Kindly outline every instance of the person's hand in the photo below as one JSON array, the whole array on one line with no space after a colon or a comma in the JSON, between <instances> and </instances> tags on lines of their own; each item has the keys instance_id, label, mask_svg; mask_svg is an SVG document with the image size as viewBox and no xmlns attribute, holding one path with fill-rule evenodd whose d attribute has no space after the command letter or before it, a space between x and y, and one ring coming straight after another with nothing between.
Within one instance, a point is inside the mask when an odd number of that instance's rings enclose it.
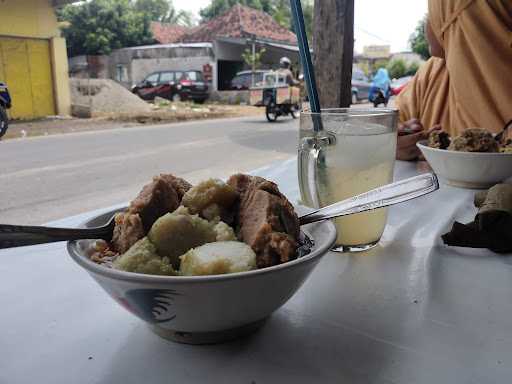
<instances>
[{"instance_id":1,"label":"person's hand","mask_svg":"<svg viewBox=\"0 0 512 384\"><path fill-rule=\"evenodd\" d=\"M431 132L442 129L440 125L436 125L427 131L425 131L423 126L418 119L412 119L399 126L398 130L397 159L402 160L410 161L418 159L420 157L421 153L415 144L419 141L427 139Z\"/></svg>"}]
</instances>

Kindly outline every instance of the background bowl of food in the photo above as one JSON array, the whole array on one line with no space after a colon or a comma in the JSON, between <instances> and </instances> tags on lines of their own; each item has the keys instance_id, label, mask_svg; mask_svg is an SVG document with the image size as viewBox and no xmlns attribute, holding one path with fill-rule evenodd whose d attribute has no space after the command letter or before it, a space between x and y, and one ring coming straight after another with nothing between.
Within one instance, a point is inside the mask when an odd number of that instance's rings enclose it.
<instances>
[{"instance_id":1,"label":"background bowl of food","mask_svg":"<svg viewBox=\"0 0 512 384\"><path fill-rule=\"evenodd\" d=\"M263 179L242 175L235 175L226 183L211 179L192 188L184 180L161 174L145 187L127 209L117 215L112 241L107 243L90 240L68 242L69 253L117 303L150 325L151 329L161 336L175 341L194 344L214 343L233 339L256 329L298 290L322 257L333 246L337 231L329 221L300 226L295 210L274 184ZM115 212L106 212L87 221L84 227L96 227L108 222Z\"/></svg>"},{"instance_id":2,"label":"background bowl of food","mask_svg":"<svg viewBox=\"0 0 512 384\"><path fill-rule=\"evenodd\" d=\"M427 141L422 141L417 144L423 155L437 175L444 179L446 183L457 187L481 189L488 188L512 177L512 142L499 143L488 131L481 129L468 129L459 136L451 138L444 132L434 132Z\"/></svg>"}]
</instances>

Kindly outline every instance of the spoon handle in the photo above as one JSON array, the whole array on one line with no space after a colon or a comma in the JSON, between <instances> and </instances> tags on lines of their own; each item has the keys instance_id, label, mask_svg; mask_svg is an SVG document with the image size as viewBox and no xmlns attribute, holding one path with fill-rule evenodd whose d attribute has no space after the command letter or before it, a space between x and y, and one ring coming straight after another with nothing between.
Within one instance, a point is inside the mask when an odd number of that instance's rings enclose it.
<instances>
[{"instance_id":1,"label":"spoon handle","mask_svg":"<svg viewBox=\"0 0 512 384\"><path fill-rule=\"evenodd\" d=\"M302 225L314 222L376 209L389 206L407 201L435 191L439 189L439 183L437 177L434 173L427 173L383 186L348 199L328 206L308 214L300 217L300 224Z\"/></svg>"},{"instance_id":2,"label":"spoon handle","mask_svg":"<svg viewBox=\"0 0 512 384\"><path fill-rule=\"evenodd\" d=\"M24 226L0 224L0 249L55 242L82 239L96 239L103 238L108 231L108 227L102 227L86 229L55 228L51 227L33 226Z\"/></svg>"},{"instance_id":3,"label":"spoon handle","mask_svg":"<svg viewBox=\"0 0 512 384\"><path fill-rule=\"evenodd\" d=\"M508 130L512 125L512 120L510 120L504 127L502 131L495 136L495 140L501 143L506 135Z\"/></svg>"}]
</instances>

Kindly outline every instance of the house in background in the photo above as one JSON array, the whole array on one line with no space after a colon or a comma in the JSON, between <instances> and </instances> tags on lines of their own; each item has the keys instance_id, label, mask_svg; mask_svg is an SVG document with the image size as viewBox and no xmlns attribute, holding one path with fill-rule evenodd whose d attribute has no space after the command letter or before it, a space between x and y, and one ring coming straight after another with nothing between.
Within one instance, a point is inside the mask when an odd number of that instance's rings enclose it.
<instances>
[{"instance_id":1,"label":"house in background","mask_svg":"<svg viewBox=\"0 0 512 384\"><path fill-rule=\"evenodd\" d=\"M424 63L426 61L418 54L413 52L405 51L403 52L399 52L391 54L390 61L397 60L402 60L408 66L413 65L411 64L416 64L420 65Z\"/></svg>"},{"instance_id":2,"label":"house in background","mask_svg":"<svg viewBox=\"0 0 512 384\"><path fill-rule=\"evenodd\" d=\"M188 33L198 28L191 28L179 25L157 22L151 22L151 28L154 39L160 44L170 44L178 42Z\"/></svg>"},{"instance_id":3,"label":"house in background","mask_svg":"<svg viewBox=\"0 0 512 384\"><path fill-rule=\"evenodd\" d=\"M257 50L265 48L261 68L276 68L282 56L288 56L297 66L299 61L296 35L280 25L269 14L244 6L236 5L225 13L205 23L193 28L187 28L179 26L152 22L153 35L158 44L147 46L125 48L114 51L107 59L99 59L103 63L93 71L92 77L107 77L116 80L125 86L130 87L144 79L150 73L163 70L197 70L205 72L211 79L211 88L215 91L229 89L231 79L241 70L249 69L242 59L242 53L254 45ZM70 58L70 69L79 68L92 60L84 57ZM77 70L77 76L84 76Z\"/></svg>"},{"instance_id":4,"label":"house in background","mask_svg":"<svg viewBox=\"0 0 512 384\"><path fill-rule=\"evenodd\" d=\"M391 46L387 45L371 45L363 47L363 54L354 54L354 63L356 67L362 70L366 75L371 76L376 69L382 66L386 66L391 56Z\"/></svg>"},{"instance_id":5,"label":"house in background","mask_svg":"<svg viewBox=\"0 0 512 384\"><path fill-rule=\"evenodd\" d=\"M354 54L354 63L358 69L362 70L365 74L370 76L380 67L385 67L390 62L394 60L403 60L407 66L413 64L421 65L424 61L421 56L416 53L407 51L394 53L391 53L391 46L387 45L371 45L369 46L365 46L362 54Z\"/></svg>"},{"instance_id":6,"label":"house in background","mask_svg":"<svg viewBox=\"0 0 512 384\"><path fill-rule=\"evenodd\" d=\"M229 89L229 83L236 73L244 69L248 69L242 58L242 54L247 48L251 49L254 43L257 49L265 48L266 51L262 58L262 64L261 68L266 69L274 67L275 68L282 56L288 56L297 66L299 59L296 34L278 24L271 16L263 12L241 5L236 5L227 12L196 28L182 35L179 41L189 43L208 42L212 43L214 56L213 69L213 83L214 89L223 90Z\"/></svg>"},{"instance_id":7,"label":"house in background","mask_svg":"<svg viewBox=\"0 0 512 384\"><path fill-rule=\"evenodd\" d=\"M54 8L63 5L75 2L71 0L0 0L0 82L5 82L8 86L13 99L13 105L9 117L27 119L52 115L70 115L70 95L68 73L68 65L65 40L61 37Z\"/></svg>"}]
</instances>

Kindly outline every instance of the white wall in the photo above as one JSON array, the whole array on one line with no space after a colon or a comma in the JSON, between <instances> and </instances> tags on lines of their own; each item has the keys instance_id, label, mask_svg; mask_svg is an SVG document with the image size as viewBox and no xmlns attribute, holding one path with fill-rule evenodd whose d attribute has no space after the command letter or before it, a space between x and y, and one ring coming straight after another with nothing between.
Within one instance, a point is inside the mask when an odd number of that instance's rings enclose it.
<instances>
[{"instance_id":1,"label":"white wall","mask_svg":"<svg viewBox=\"0 0 512 384\"><path fill-rule=\"evenodd\" d=\"M216 41L214 45L215 58L218 60L241 61L243 61L242 56L241 56L245 49L249 47L245 45L239 45L235 44Z\"/></svg>"}]
</instances>

